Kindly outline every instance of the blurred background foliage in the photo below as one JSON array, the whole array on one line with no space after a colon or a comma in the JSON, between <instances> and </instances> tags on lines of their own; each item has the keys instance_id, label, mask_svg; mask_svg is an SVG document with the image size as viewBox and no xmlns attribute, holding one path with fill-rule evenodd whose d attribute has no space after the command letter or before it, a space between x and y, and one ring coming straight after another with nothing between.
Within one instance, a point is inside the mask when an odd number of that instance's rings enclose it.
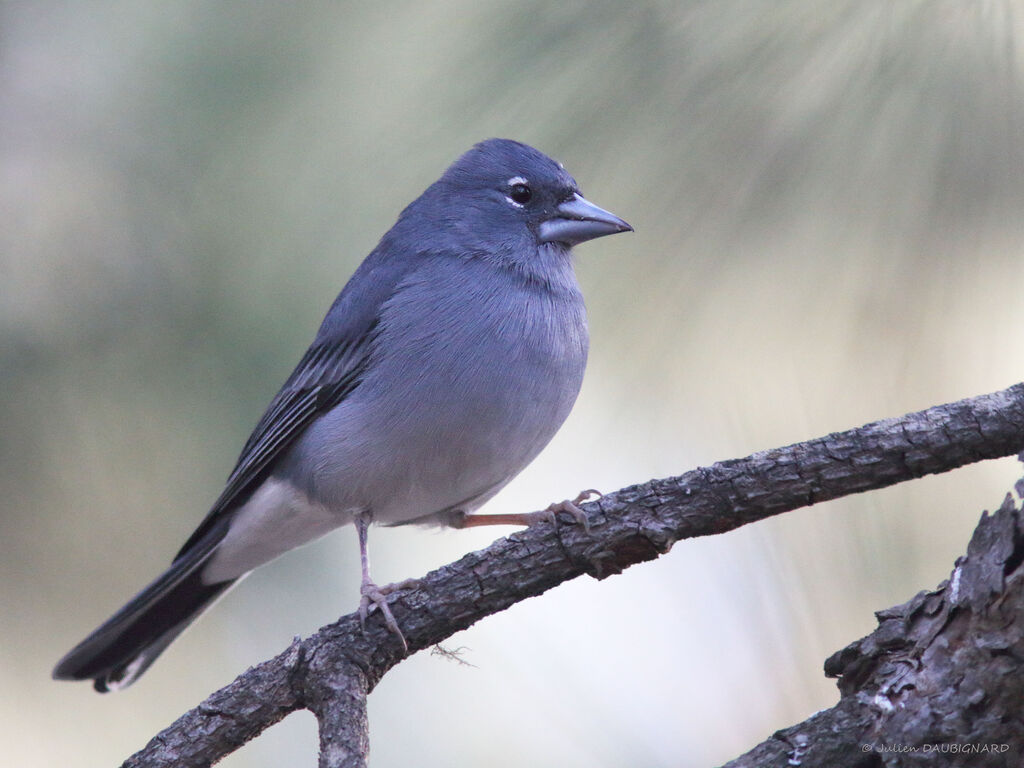
<instances>
[{"instance_id":1,"label":"blurred background foliage","mask_svg":"<svg viewBox=\"0 0 1024 768\"><path fill-rule=\"evenodd\" d=\"M260 570L180 640L137 686L111 697L47 679L55 659L161 570L216 496L251 426L305 347L332 297L402 208L472 143L492 135L523 139L565 162L591 199L630 220L637 233L582 246L576 263L590 308L593 354L579 404L555 442L489 509L524 512L594 485L605 490L1006 386L1019 379L1024 325L1024 150L1020 4L995 0L870 3L847 1L536 2L32 2L0 2L0 729L10 766L115 765L216 686L357 605L358 566L353 531L342 531ZM420 653L389 675L370 698L373 765L433 765L700 766L723 761L838 698L820 667L825 656L874 627L872 614L944 579L983 508L996 506L1020 470L1010 459L806 509L717 538L680 543L669 556L602 583L580 579L452 638L472 668ZM415 576L488 542L494 531L377 530L370 540L380 581ZM224 762L228 766L313 765L316 722L296 714Z\"/></svg>"}]
</instances>

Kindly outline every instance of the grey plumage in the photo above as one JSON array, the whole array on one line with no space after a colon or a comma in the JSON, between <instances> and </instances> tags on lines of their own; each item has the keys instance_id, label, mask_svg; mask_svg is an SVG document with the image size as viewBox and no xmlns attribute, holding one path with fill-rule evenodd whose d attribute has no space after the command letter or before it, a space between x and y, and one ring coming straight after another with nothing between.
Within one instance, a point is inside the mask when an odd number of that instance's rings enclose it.
<instances>
[{"instance_id":1,"label":"grey plumage","mask_svg":"<svg viewBox=\"0 0 1024 768\"><path fill-rule=\"evenodd\" d=\"M349 522L464 524L464 517L496 493L539 453L568 415L579 390L586 361L588 340L584 306L571 263L570 246L591 238L628 230L628 224L582 199L574 180L554 161L522 143L492 139L469 150L408 207L354 274L329 310L313 342L252 433L219 499L176 557L170 569L74 649L56 666L55 678L94 679L98 691L129 685L204 608L254 567ZM380 592L369 580L364 548L364 595L378 602Z\"/></svg>"}]
</instances>

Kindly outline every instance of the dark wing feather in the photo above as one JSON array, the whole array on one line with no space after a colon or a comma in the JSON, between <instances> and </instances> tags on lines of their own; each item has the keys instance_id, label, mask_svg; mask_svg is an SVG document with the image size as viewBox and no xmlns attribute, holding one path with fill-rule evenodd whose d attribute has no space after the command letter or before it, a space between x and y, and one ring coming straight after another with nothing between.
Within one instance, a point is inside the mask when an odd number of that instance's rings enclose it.
<instances>
[{"instance_id":1,"label":"dark wing feather","mask_svg":"<svg viewBox=\"0 0 1024 768\"><path fill-rule=\"evenodd\" d=\"M213 508L222 509L232 506L234 501L301 432L317 414L329 410L342 401L355 387L366 364L374 324L359 338L340 345L316 343L308 350L279 393L274 399L250 436L224 489Z\"/></svg>"},{"instance_id":2,"label":"dark wing feather","mask_svg":"<svg viewBox=\"0 0 1024 768\"><path fill-rule=\"evenodd\" d=\"M331 349L315 343L306 353L286 383L275 397L249 438L223 490L207 516L178 553L176 559L189 552L217 522L246 500L250 492L258 486L273 463L316 417L339 403L356 387L367 360L372 332L345 348Z\"/></svg>"},{"instance_id":3,"label":"dark wing feather","mask_svg":"<svg viewBox=\"0 0 1024 768\"><path fill-rule=\"evenodd\" d=\"M206 517L179 552L175 559L181 558L221 520L246 500L251 492L260 484L285 449L295 441L312 421L338 404L357 387L369 358L382 304L393 294L405 273L412 267L413 259L387 258L386 239L361 265L329 310L313 343L267 409L247 441L223 491Z\"/></svg>"}]
</instances>

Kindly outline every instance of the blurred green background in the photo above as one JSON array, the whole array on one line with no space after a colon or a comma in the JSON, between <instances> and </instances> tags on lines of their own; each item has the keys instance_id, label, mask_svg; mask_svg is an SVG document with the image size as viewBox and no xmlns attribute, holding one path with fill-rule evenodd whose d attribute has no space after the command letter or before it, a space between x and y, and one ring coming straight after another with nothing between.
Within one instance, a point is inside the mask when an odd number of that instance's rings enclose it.
<instances>
[{"instance_id":1,"label":"blurred green background","mask_svg":"<svg viewBox=\"0 0 1024 768\"><path fill-rule=\"evenodd\" d=\"M1006 386L1020 379L1024 321L1024 106L1021 5L1010 2L535 2L4 2L0 6L0 729L9 766L114 766L189 707L245 669L356 606L359 570L353 530L340 531L255 573L174 646L136 686L110 697L48 678L56 659L162 569L216 496L248 432L309 341L330 300L401 209L472 143L492 135L521 139L562 160L592 200L631 221L637 232L581 246L576 263L591 313L592 357L578 406L550 448L486 509L527 512L592 486L606 490ZM838 698L820 669L825 656L874 628L873 613L946 577L983 508L996 506L1021 471L1010 459L799 511L728 535L678 544L670 555L602 583L581 579L490 619L452 639L472 668L420 653L389 674L370 699L372 765L702 766L723 761ZM382 582L415 576L486 544L498 531L435 532L412 529L373 532L374 575ZM315 720L298 713L222 763L229 767L315 764Z\"/></svg>"}]
</instances>

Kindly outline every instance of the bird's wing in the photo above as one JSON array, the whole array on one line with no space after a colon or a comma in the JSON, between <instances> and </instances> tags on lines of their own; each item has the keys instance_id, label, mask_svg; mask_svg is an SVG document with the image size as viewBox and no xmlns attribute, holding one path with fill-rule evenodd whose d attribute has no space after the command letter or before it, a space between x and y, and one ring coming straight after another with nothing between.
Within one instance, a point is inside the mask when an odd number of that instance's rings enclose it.
<instances>
[{"instance_id":1,"label":"bird's wing","mask_svg":"<svg viewBox=\"0 0 1024 768\"><path fill-rule=\"evenodd\" d=\"M344 340L338 345L316 343L309 348L283 387L273 400L247 441L224 489L214 505L214 509L227 509L245 490L303 430L315 416L332 408L355 388L366 365L369 342L373 334L372 325L362 337Z\"/></svg>"},{"instance_id":2,"label":"bird's wing","mask_svg":"<svg viewBox=\"0 0 1024 768\"><path fill-rule=\"evenodd\" d=\"M318 416L336 406L358 386L369 359L382 305L393 294L411 263L411 259L388 259L378 248L357 270L328 312L315 339L281 389L273 399L247 441L225 487L206 517L181 549L175 559L181 558L221 520L232 513L262 481L275 461Z\"/></svg>"}]
</instances>

